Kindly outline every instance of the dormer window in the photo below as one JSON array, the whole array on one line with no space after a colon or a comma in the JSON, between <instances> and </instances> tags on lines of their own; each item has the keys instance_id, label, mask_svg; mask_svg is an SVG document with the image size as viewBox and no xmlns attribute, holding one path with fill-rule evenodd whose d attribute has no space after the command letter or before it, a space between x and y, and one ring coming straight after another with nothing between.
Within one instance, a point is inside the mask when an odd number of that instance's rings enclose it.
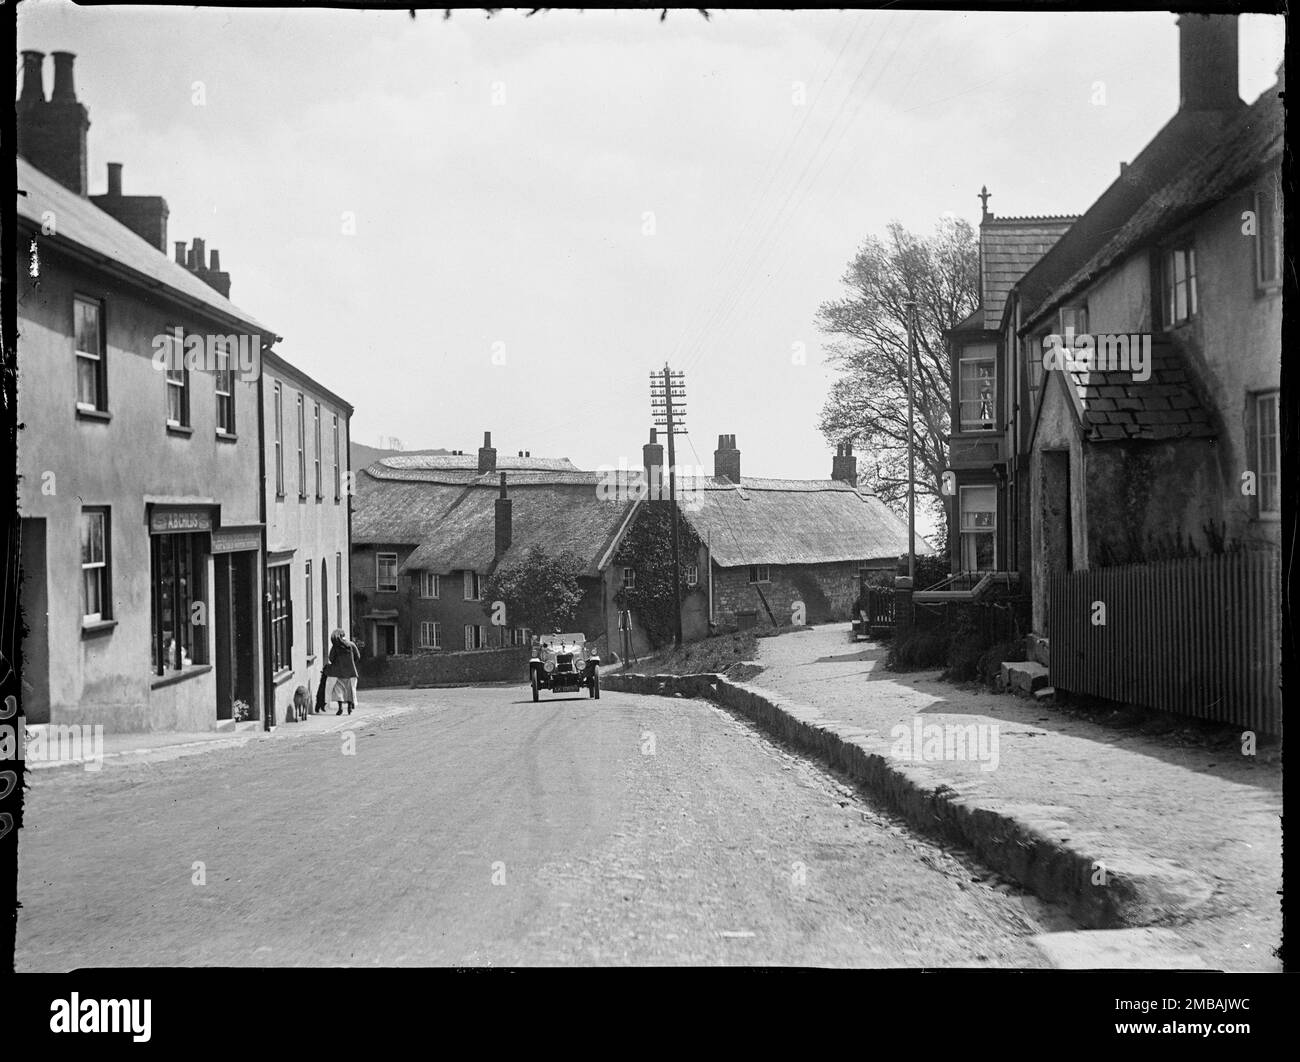
<instances>
[{"instance_id":1,"label":"dormer window","mask_svg":"<svg viewBox=\"0 0 1300 1062\"><path fill-rule=\"evenodd\" d=\"M959 359L959 419L961 431L991 431L995 429L996 391L997 385L995 348L991 346L971 346Z\"/></svg>"},{"instance_id":2,"label":"dormer window","mask_svg":"<svg viewBox=\"0 0 1300 1062\"><path fill-rule=\"evenodd\" d=\"M1072 334L1077 336L1089 334L1089 320L1087 303L1074 306L1064 307L1060 310L1060 334L1064 336Z\"/></svg>"}]
</instances>

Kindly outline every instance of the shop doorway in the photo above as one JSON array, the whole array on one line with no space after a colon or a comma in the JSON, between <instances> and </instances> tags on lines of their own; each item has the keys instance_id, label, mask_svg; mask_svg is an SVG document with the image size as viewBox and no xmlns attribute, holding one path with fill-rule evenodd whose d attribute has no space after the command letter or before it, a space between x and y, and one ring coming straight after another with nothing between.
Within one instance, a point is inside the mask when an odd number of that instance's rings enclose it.
<instances>
[{"instance_id":1,"label":"shop doorway","mask_svg":"<svg viewBox=\"0 0 1300 1062\"><path fill-rule=\"evenodd\" d=\"M248 551L214 555L215 585L215 659L218 721L234 719L233 703L240 701L250 706L249 718L256 718L256 707L254 694L256 631L254 572L254 553Z\"/></svg>"}]
</instances>

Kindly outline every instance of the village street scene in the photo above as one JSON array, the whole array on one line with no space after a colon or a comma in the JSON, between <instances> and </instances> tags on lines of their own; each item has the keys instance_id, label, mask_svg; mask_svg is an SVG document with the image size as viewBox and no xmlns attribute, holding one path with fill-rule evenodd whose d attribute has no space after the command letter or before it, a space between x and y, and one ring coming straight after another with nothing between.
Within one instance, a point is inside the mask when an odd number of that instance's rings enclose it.
<instances>
[{"instance_id":1,"label":"village street scene","mask_svg":"<svg viewBox=\"0 0 1300 1062\"><path fill-rule=\"evenodd\" d=\"M1292 535L1281 384L1284 24L1273 14L874 12L102 9L41 0L18 11L14 330L6 387L17 460L3 627L3 832L18 864L13 969L57 973L88 967L383 967L697 966L1282 972L1282 545ZM1045 78L1041 57L1071 49L1091 59Z\"/></svg>"}]
</instances>

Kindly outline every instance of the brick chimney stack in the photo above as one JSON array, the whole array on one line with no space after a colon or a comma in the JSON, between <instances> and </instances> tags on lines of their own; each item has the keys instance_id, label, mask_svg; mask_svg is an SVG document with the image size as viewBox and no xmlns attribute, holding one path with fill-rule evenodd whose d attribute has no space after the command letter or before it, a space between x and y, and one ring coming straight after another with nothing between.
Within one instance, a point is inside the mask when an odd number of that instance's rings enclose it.
<instances>
[{"instance_id":1,"label":"brick chimney stack","mask_svg":"<svg viewBox=\"0 0 1300 1062\"><path fill-rule=\"evenodd\" d=\"M43 69L44 53L34 50L24 50L22 54L23 58L23 82L17 108L21 111L43 106L46 101L43 85Z\"/></svg>"},{"instance_id":2,"label":"brick chimney stack","mask_svg":"<svg viewBox=\"0 0 1300 1062\"><path fill-rule=\"evenodd\" d=\"M127 196L123 194L123 164L109 162L107 166L107 194L90 197L91 202L162 252L166 253L169 210L166 200L159 196Z\"/></svg>"},{"instance_id":3,"label":"brick chimney stack","mask_svg":"<svg viewBox=\"0 0 1300 1062\"><path fill-rule=\"evenodd\" d=\"M833 460L832 480L847 482L852 486L856 486L857 480L856 456L852 453L852 445L850 441L837 446L836 455Z\"/></svg>"},{"instance_id":4,"label":"brick chimney stack","mask_svg":"<svg viewBox=\"0 0 1300 1062\"><path fill-rule=\"evenodd\" d=\"M186 268L224 297L229 298L231 281L229 273L221 270L219 252L215 249L208 253L203 239L195 238L188 250L184 241L175 241L175 261ZM148 197L129 197L142 199Z\"/></svg>"},{"instance_id":5,"label":"brick chimney stack","mask_svg":"<svg viewBox=\"0 0 1300 1062\"><path fill-rule=\"evenodd\" d=\"M646 500L655 501L663 499L663 480L664 448L657 438L657 428L651 427L649 442L643 446L643 465L645 472L648 495Z\"/></svg>"},{"instance_id":6,"label":"brick chimney stack","mask_svg":"<svg viewBox=\"0 0 1300 1062\"><path fill-rule=\"evenodd\" d=\"M508 551L512 543L512 502L507 495L506 480L506 473L502 472L500 476L500 492L498 497L495 501L495 534L494 557L497 561Z\"/></svg>"},{"instance_id":7,"label":"brick chimney stack","mask_svg":"<svg viewBox=\"0 0 1300 1062\"><path fill-rule=\"evenodd\" d=\"M736 435L719 435L719 442L714 454L714 478L725 478L736 484L740 484L740 453L736 446Z\"/></svg>"},{"instance_id":8,"label":"brick chimney stack","mask_svg":"<svg viewBox=\"0 0 1300 1062\"><path fill-rule=\"evenodd\" d=\"M1209 15L1186 13L1178 17L1179 43L1180 109L1191 111L1230 111L1243 106L1238 93L1238 23L1236 14L1219 14Z\"/></svg>"},{"instance_id":9,"label":"brick chimney stack","mask_svg":"<svg viewBox=\"0 0 1300 1062\"><path fill-rule=\"evenodd\" d=\"M52 53L55 71L53 91L48 101L44 97L42 70L44 54L37 51L23 51L24 79L17 107L17 152L37 168L80 196L87 195L87 131L90 123L86 109L76 98L73 73L75 54L62 51Z\"/></svg>"},{"instance_id":10,"label":"brick chimney stack","mask_svg":"<svg viewBox=\"0 0 1300 1062\"><path fill-rule=\"evenodd\" d=\"M491 432L485 432L483 445L478 452L478 472L482 474L496 472L497 450L491 446Z\"/></svg>"}]
</instances>

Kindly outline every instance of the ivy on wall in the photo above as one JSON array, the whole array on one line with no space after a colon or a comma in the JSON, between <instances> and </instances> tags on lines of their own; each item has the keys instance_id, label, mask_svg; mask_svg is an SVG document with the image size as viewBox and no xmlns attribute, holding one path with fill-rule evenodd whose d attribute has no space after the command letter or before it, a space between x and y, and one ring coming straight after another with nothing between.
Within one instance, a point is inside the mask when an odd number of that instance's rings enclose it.
<instances>
[{"instance_id":1,"label":"ivy on wall","mask_svg":"<svg viewBox=\"0 0 1300 1062\"><path fill-rule=\"evenodd\" d=\"M655 502L645 505L625 537L613 561L617 573L621 575L621 568L631 568L636 575L632 588L622 588L614 596L619 610L629 609L653 647L671 643L674 632L674 605L671 533L672 528L670 504ZM693 588L686 584L687 565L696 563L702 541L679 512L678 523L682 566L680 588L683 600Z\"/></svg>"}]
</instances>

